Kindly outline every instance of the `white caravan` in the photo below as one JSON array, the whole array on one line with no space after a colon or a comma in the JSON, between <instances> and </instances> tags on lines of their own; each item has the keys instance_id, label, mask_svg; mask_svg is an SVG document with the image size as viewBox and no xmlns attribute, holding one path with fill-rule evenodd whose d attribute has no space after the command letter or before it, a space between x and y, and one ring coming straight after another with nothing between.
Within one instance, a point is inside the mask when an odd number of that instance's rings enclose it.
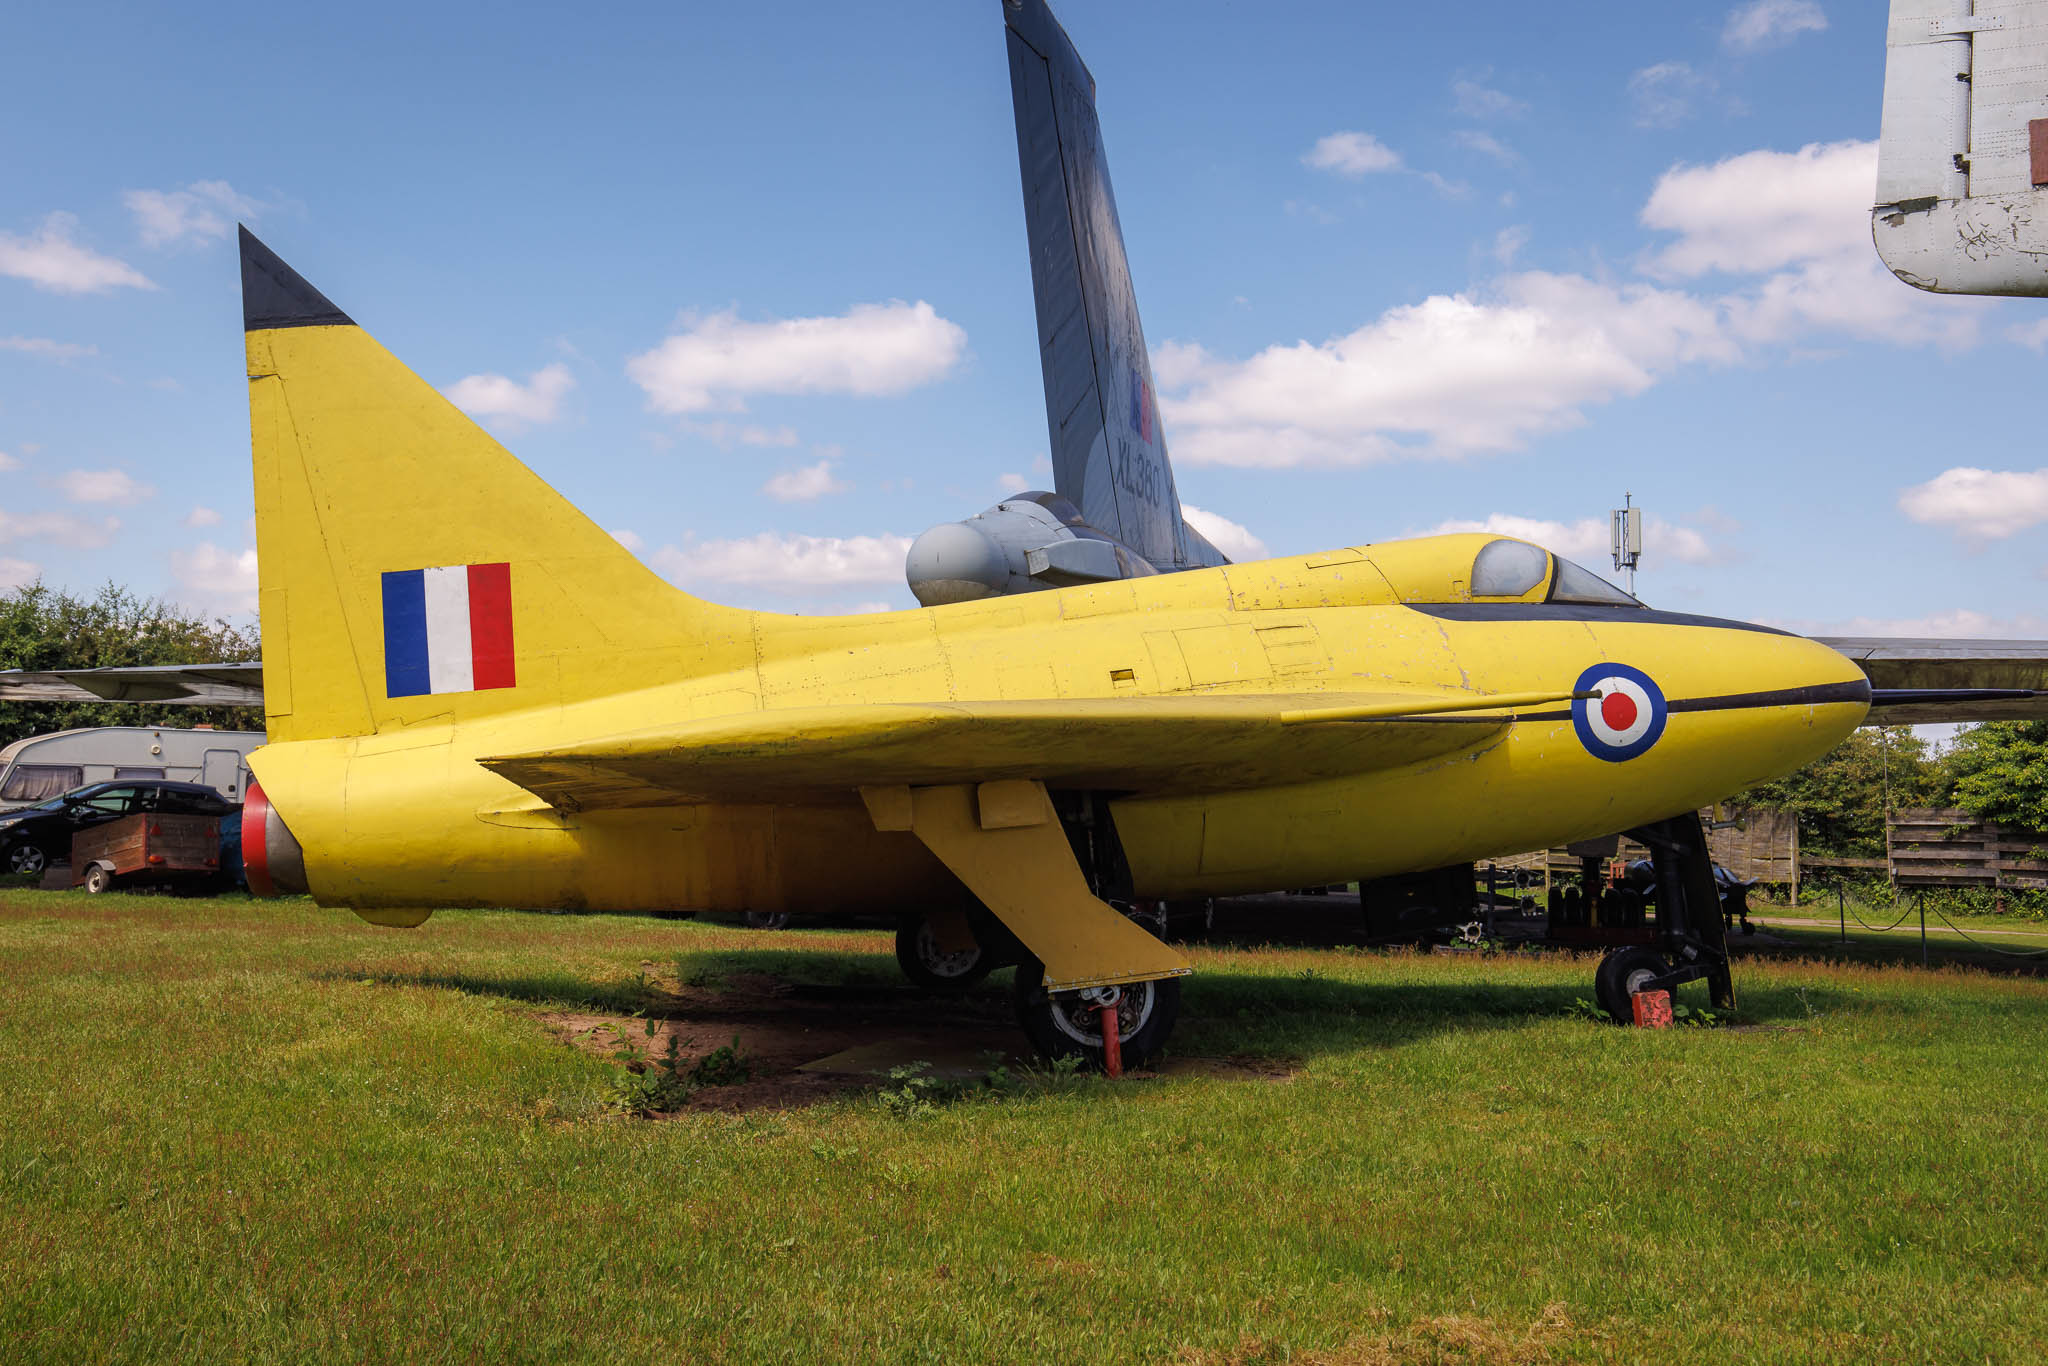
<instances>
[{"instance_id":1,"label":"white caravan","mask_svg":"<svg viewBox=\"0 0 2048 1366\"><path fill-rule=\"evenodd\" d=\"M161 779L207 784L229 801L241 803L248 780L247 754L265 743L263 732L117 726L64 731L21 739L0 749L0 812L34 804L85 784L116 780Z\"/></svg>"}]
</instances>

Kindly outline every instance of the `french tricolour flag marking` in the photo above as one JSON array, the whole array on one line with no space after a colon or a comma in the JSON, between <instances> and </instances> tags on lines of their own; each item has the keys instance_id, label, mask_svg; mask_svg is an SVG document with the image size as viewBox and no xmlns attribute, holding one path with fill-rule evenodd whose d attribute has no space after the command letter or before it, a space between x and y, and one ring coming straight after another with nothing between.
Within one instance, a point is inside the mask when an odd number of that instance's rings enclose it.
<instances>
[{"instance_id":1,"label":"french tricolour flag marking","mask_svg":"<svg viewBox=\"0 0 2048 1366\"><path fill-rule=\"evenodd\" d=\"M387 696L400 697L513 687L515 682L509 563L498 563L385 572L382 577Z\"/></svg>"}]
</instances>

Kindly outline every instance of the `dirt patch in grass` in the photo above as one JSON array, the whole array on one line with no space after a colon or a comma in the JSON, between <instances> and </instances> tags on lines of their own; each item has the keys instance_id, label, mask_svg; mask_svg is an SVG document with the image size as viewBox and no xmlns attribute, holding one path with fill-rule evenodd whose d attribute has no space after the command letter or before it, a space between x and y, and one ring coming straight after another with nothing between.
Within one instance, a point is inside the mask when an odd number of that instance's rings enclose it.
<instances>
[{"instance_id":1,"label":"dirt patch in grass","mask_svg":"<svg viewBox=\"0 0 2048 1366\"><path fill-rule=\"evenodd\" d=\"M1333 1349L1299 1351L1286 1344L1248 1337L1224 1352L1185 1351L1173 1358L1177 1366L1264 1366L1285 1361L1300 1366L1413 1366L1417 1363L1469 1366L1534 1366L1561 1360L1560 1351L1573 1355L1602 1336L1577 1330L1562 1304L1551 1304L1534 1322L1520 1328L1479 1316L1452 1315L1421 1318L1398 1330L1364 1333Z\"/></svg>"},{"instance_id":2,"label":"dirt patch in grass","mask_svg":"<svg viewBox=\"0 0 2048 1366\"><path fill-rule=\"evenodd\" d=\"M887 1083L890 1068L916 1062L928 1064L927 1075L950 1080L973 1080L999 1066L1013 1069L1044 1065L1025 1045L1006 993L991 989L959 997L936 997L911 988L793 983L764 973L731 973L707 987L668 982L640 1017L588 1011L550 1011L539 1016L553 1033L580 1051L635 1068L666 1067L672 1056L683 1074L728 1047L746 1061L747 1080L697 1088L681 1108L691 1111L738 1112L795 1108ZM1133 1078L1185 1075L1244 1081L1284 1081L1294 1076L1293 1064L1279 1058L1167 1058L1156 1072L1132 1073Z\"/></svg>"}]
</instances>

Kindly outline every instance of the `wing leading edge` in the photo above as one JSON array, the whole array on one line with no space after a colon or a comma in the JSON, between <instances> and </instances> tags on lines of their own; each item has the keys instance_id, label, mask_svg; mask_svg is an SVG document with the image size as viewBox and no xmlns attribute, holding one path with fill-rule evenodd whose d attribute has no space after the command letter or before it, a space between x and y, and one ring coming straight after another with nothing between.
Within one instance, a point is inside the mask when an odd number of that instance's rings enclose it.
<instances>
[{"instance_id":1,"label":"wing leading edge","mask_svg":"<svg viewBox=\"0 0 2048 1366\"><path fill-rule=\"evenodd\" d=\"M1481 746L1506 731L1516 706L1555 701L1570 694L1448 698L1441 694L1320 694L856 705L766 710L611 737L562 748L482 758L479 762L562 810L671 804L691 800L844 800L862 786L975 783L1012 778L1041 780L1051 787L1129 792L1187 792L1307 780L1396 767Z\"/></svg>"},{"instance_id":2,"label":"wing leading edge","mask_svg":"<svg viewBox=\"0 0 2048 1366\"><path fill-rule=\"evenodd\" d=\"M2048 641L1952 638L1816 637L1818 641L1854 660L1865 672L1873 688L1871 724L1973 723L1986 721L2048 719Z\"/></svg>"}]
</instances>

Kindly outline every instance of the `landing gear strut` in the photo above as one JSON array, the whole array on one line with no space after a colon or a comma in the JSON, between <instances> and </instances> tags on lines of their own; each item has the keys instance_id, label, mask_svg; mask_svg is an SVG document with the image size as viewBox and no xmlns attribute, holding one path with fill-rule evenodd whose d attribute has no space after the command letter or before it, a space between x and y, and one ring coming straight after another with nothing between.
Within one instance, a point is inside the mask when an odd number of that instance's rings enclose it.
<instances>
[{"instance_id":1,"label":"landing gear strut","mask_svg":"<svg viewBox=\"0 0 2048 1366\"><path fill-rule=\"evenodd\" d=\"M1600 1006L1618 1023L1632 1023L1632 995L1655 990L1674 991L1682 983L1705 979L1714 1008L1731 1010L1735 1003L1725 938L1724 919L1704 832L1697 813L1689 813L1626 832L1651 850L1657 889L1657 940L1655 945L1633 945L1609 951L1597 969L1595 987Z\"/></svg>"}]
</instances>

